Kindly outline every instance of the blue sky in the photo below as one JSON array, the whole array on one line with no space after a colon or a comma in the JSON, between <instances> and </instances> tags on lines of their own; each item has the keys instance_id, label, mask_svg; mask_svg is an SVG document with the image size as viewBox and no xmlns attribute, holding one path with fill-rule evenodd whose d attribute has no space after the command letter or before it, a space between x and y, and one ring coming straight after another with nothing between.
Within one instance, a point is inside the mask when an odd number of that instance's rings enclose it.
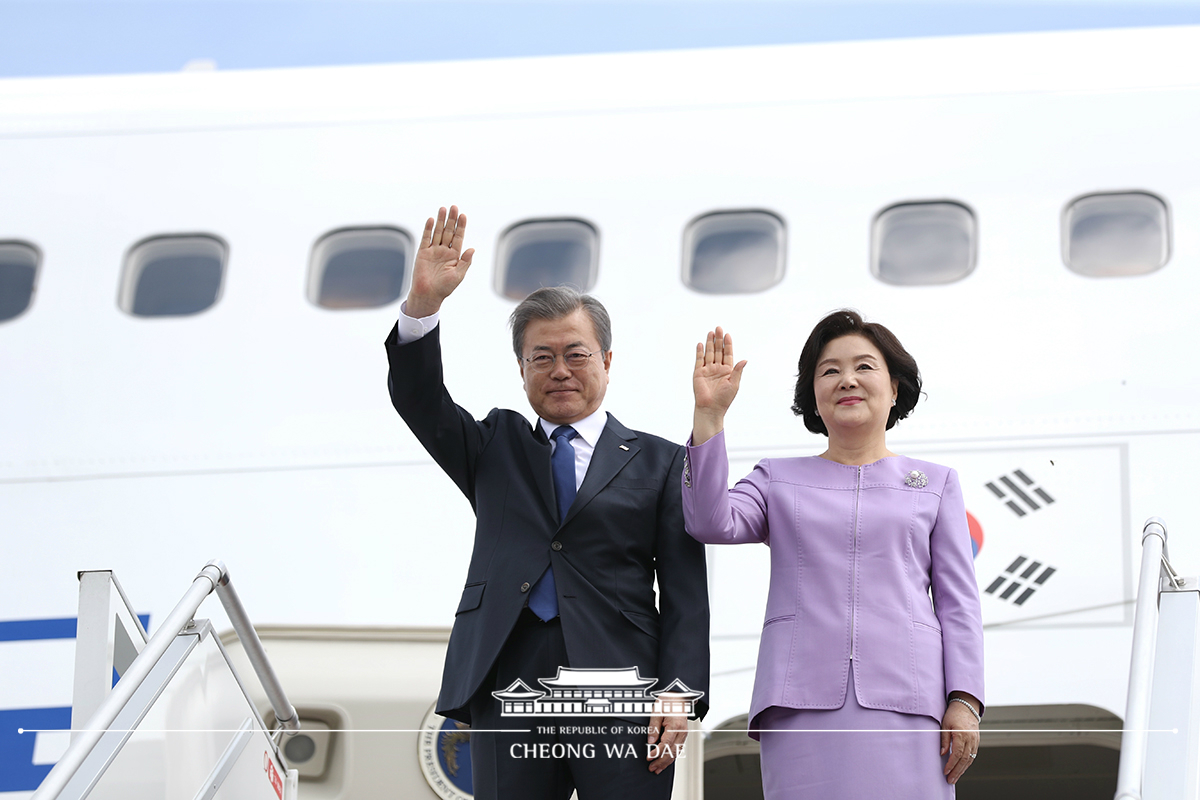
<instances>
[{"instance_id":1,"label":"blue sky","mask_svg":"<svg viewBox=\"0 0 1200 800\"><path fill-rule=\"evenodd\" d=\"M221 69L248 69L809 42L986 33L1163 25L1200 24L1200 0L1167 3L1156 0L1049 0L1042 2L994 0L849 0L842 2L803 0L616 0L612 2L549 0L0 0L0 77L13 77L177 71L190 62L209 61Z\"/></svg>"}]
</instances>

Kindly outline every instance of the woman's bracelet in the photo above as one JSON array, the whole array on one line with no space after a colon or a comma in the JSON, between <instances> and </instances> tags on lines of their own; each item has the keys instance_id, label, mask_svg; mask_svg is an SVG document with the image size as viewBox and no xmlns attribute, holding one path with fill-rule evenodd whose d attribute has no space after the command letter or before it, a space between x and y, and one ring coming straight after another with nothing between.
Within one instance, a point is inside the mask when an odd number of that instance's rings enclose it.
<instances>
[{"instance_id":1,"label":"woman's bracelet","mask_svg":"<svg viewBox=\"0 0 1200 800\"><path fill-rule=\"evenodd\" d=\"M977 722L981 722L981 715L970 703L963 699L958 697L950 698L950 702L957 702L961 703L968 708L971 713L975 718Z\"/></svg>"}]
</instances>

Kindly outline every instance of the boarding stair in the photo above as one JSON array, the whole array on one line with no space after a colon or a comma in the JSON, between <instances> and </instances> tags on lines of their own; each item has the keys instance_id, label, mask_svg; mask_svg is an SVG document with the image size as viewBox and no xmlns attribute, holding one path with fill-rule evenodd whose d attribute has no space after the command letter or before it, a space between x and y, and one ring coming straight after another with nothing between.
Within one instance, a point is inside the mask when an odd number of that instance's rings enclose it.
<instances>
[{"instance_id":1,"label":"boarding stair","mask_svg":"<svg viewBox=\"0 0 1200 800\"><path fill-rule=\"evenodd\" d=\"M299 718L287 698L222 562L208 562L175 607L148 637L116 577L110 571L80 572L80 596L70 745L34 794L33 800L124 800L141 797L190 798L197 800L297 800L298 772L287 768L281 752L281 739L299 730ZM270 702L276 722L273 730L267 727L209 620L194 618L202 602L215 591Z\"/></svg>"}]
</instances>

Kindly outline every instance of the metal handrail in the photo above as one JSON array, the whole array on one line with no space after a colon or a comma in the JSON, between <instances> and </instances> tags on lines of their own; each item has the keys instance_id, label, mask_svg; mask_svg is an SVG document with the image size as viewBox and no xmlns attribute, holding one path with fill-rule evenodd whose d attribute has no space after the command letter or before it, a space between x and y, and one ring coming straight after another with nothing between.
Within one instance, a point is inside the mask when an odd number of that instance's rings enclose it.
<instances>
[{"instance_id":1,"label":"metal handrail","mask_svg":"<svg viewBox=\"0 0 1200 800\"><path fill-rule=\"evenodd\" d=\"M299 730L298 717L269 663L261 643L229 581L228 571L221 560L212 560L201 570L184 596L168 615L101 704L33 795L32 800L51 800L58 797L174 640L191 621L202 602L216 589L254 669L268 696L280 724L291 733Z\"/></svg>"},{"instance_id":2,"label":"metal handrail","mask_svg":"<svg viewBox=\"0 0 1200 800\"><path fill-rule=\"evenodd\" d=\"M1156 642L1160 577L1165 571L1163 565L1167 556L1166 531L1165 522L1157 517L1150 517L1144 525L1142 541L1143 551L1136 605L1128 694L1120 754L1117 787L1114 800L1141 800L1141 788L1147 750L1147 731L1150 719L1150 702Z\"/></svg>"},{"instance_id":3,"label":"metal handrail","mask_svg":"<svg viewBox=\"0 0 1200 800\"><path fill-rule=\"evenodd\" d=\"M274 712L277 724L289 735L293 735L300 730L298 714L288 700L282 685L269 661L265 650L230 580L228 572L222 564L222 575L216 587L217 594L252 666L265 692Z\"/></svg>"},{"instance_id":4,"label":"metal handrail","mask_svg":"<svg viewBox=\"0 0 1200 800\"><path fill-rule=\"evenodd\" d=\"M213 591L223 571L223 565L218 566L219 562L210 562L199 573L187 592L167 617L107 697L88 721L87 726L52 769L33 796L33 800L49 800L59 795L161 657L178 634L193 617L203 600Z\"/></svg>"}]
</instances>

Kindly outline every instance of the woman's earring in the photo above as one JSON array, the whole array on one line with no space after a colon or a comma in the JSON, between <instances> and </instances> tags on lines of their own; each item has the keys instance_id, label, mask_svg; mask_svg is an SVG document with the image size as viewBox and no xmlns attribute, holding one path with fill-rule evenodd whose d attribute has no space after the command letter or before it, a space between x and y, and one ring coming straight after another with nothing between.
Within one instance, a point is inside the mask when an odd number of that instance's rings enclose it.
<instances>
[{"instance_id":1,"label":"woman's earring","mask_svg":"<svg viewBox=\"0 0 1200 800\"><path fill-rule=\"evenodd\" d=\"M897 403L897 398L893 398L891 405L894 407Z\"/></svg>"}]
</instances>

